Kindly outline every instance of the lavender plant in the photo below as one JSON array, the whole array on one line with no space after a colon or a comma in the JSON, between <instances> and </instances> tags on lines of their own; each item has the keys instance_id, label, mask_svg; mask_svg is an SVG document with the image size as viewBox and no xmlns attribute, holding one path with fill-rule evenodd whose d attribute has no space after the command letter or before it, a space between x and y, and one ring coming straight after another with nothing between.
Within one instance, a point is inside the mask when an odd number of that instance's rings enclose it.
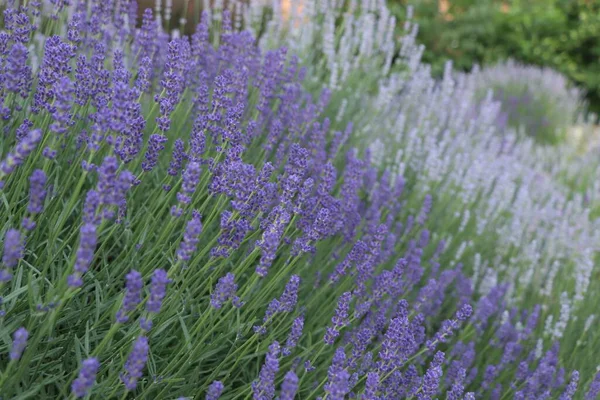
<instances>
[{"instance_id":1,"label":"lavender plant","mask_svg":"<svg viewBox=\"0 0 600 400\"><path fill-rule=\"evenodd\" d=\"M258 5L204 13L193 35L167 34L160 23L161 14L146 10L138 30L135 1L7 4L0 34L2 121L0 151L2 266L0 344L0 393L8 398L275 398L503 398L596 397L599 380L583 360L581 369L565 354L587 351L592 318L580 329L568 324L595 299L589 295L596 232L585 211L550 178L539 190L526 191L539 173L553 170L542 154L529 161L523 155L534 146L496 139L494 120L499 105L491 99L479 104L467 81L455 83L450 73L439 87L419 62L419 50L410 34L402 43L397 72L391 72L396 46L384 33L395 31L383 3L348 8L362 26L371 24L361 43L350 46L357 24L336 24L342 3L306 11L317 21L290 34L276 12L260 42L248 29L264 9ZM572 260L583 257L556 285L544 262ZM352 82L366 66L373 67L370 84ZM322 37L327 52L303 58ZM539 281L548 285L548 295L530 292ZM483 253L494 265L466 261ZM333 76L346 68L357 73L344 75L339 86ZM484 169L467 167L484 160L496 162ZM348 98L344 86L365 90ZM313 60L326 60L310 69L302 67ZM579 345L567 340L582 331ZM564 292L558 307L551 295ZM460 113L451 113L448 106L458 104ZM553 231L550 219L562 221ZM371 52L375 42L382 53ZM543 215L534 211L545 204Z\"/></svg>"},{"instance_id":2,"label":"lavender plant","mask_svg":"<svg viewBox=\"0 0 600 400\"><path fill-rule=\"evenodd\" d=\"M501 111L497 123L501 125L506 124L532 137L539 142L549 144L554 144L567 139L568 129L581 119L584 109L583 94L577 88L571 87L565 77L552 69L521 65L510 60L493 66L475 70L472 74L479 96L483 98L489 90L493 91L493 98L501 103Z\"/></svg>"}]
</instances>

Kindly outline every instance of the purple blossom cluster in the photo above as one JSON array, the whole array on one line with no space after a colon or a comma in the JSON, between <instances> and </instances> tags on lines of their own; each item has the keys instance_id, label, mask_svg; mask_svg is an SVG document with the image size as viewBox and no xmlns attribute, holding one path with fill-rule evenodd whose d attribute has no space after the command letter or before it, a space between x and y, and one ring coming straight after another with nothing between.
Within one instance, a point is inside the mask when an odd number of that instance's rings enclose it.
<instances>
[{"instance_id":1,"label":"purple blossom cluster","mask_svg":"<svg viewBox=\"0 0 600 400\"><path fill-rule=\"evenodd\" d=\"M435 155L461 153L460 142L438 148L431 138L479 124L487 127L487 113L463 126L455 122L473 110L467 107L437 117L449 127L434 127L428 139L401 142L406 154L432 154L427 164L415 158L408 171L376 160L380 154L372 148L352 148L353 125L330 116L332 107L341 116L338 93L322 87L316 94L304 90L306 71L288 48L262 49L250 31L241 31L241 15L205 10L192 36L165 33L160 14L145 10L138 30L136 1L51 1L49 20L67 25L29 47L43 4L6 10L0 40L0 114L7 129L0 138L2 195L8 194L6 228L16 219L22 229L4 229L0 290L7 289L18 266L31 266L30 296L47 296L35 317L24 314L25 302L1 312L32 327L33 341L24 327L13 332L8 373L38 381L21 357L29 344L37 370L56 365L44 355L81 346L80 338L106 352L85 360L68 383L47 382L49 394L70 391L75 398L96 394L157 398L202 393L206 399L249 397L259 400L306 398L435 399L501 398L508 393L519 399L574 398L584 374L565 370L558 340L565 332L571 305L566 296L557 322L550 321L547 336L537 337L544 307L518 308L511 294L515 286L479 266L457 262L472 250L466 235L483 217L462 212L456 241L435 220L445 211L441 200L457 181L422 188L412 182L421 169L438 180L444 174ZM360 7L367 17L354 21L353 11L338 20L352 30L363 27L339 42L350 43L344 51L368 59L375 53L393 57L387 13L366 0ZM438 87L421 76L429 73L410 62L413 86L404 89L416 99L387 126L397 127L419 117L419 126L431 128L424 106ZM334 91L356 66L337 64L334 46L336 19L320 8L315 13L324 17L329 44L323 55ZM527 195L499 178L490 191L503 187L518 200ZM596 398L600 390L600 374L590 385L585 399ZM381 95L371 102L388 110L394 98ZM99 362L115 364L119 354L129 354L119 363L120 375ZM35 323L44 310L50 330ZM34 63L32 49L43 48L43 56ZM400 55L405 59L412 43L407 39ZM589 274L577 281L580 289L589 284ZM584 253L585 262L593 262L595 253ZM269 36L278 28L271 24L264 28ZM219 21L221 32L215 32L211 21ZM299 46L313 35L308 29ZM473 190L473 199L488 192ZM10 297L22 302L18 290ZM474 183L485 179L468 175ZM140 324L124 324L135 317Z\"/></svg>"}]
</instances>

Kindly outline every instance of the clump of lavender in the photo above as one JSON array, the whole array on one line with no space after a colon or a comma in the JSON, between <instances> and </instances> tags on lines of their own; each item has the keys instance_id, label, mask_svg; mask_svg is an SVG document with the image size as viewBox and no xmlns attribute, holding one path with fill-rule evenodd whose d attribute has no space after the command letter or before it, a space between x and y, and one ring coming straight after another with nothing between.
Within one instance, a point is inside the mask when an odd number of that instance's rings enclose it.
<instances>
[{"instance_id":1,"label":"clump of lavender","mask_svg":"<svg viewBox=\"0 0 600 400\"><path fill-rule=\"evenodd\" d=\"M92 357L87 359L83 361L78 377L74 380L71 386L72 391L73 395L77 398L85 397L89 392L95 381L96 377L100 364L97 358Z\"/></svg>"},{"instance_id":2,"label":"clump of lavender","mask_svg":"<svg viewBox=\"0 0 600 400\"><path fill-rule=\"evenodd\" d=\"M138 16L138 1L113 2L7 2L0 27L0 158L2 250L0 325L32 327L32 340L24 329L14 333L9 358L0 360L0 392L6 397L18 397L25 386L47 396L70 392L76 398L96 394L149 398L221 397L362 399L501 398L574 398L584 389L594 398L597 385L581 352L591 353L596 345L592 329L579 329L594 285L596 249L600 236L592 206L597 200L594 172L580 178L581 164L594 171L597 161L537 146L503 126L501 104L476 92L476 76L455 75L450 69L437 81L420 61L422 49L416 42L417 27L407 18L402 38L396 37L396 20L384 2L307 0L284 9L277 0L264 9L256 2L210 2L197 25L173 20L170 1ZM83 362L79 371L64 371L78 353L98 355ZM116 360L125 355L123 368L100 368L99 360ZM586 188L580 192L563 189L563 177ZM541 317L548 321L547 335L541 336ZM581 374L570 371L575 362L582 363ZM561 304L547 300L562 291ZM140 324L123 324L136 316ZM143 277L151 275L145 292ZM570 347L572 334L580 339Z\"/></svg>"},{"instance_id":3,"label":"clump of lavender","mask_svg":"<svg viewBox=\"0 0 600 400\"><path fill-rule=\"evenodd\" d=\"M520 64L512 60L489 67L485 67L473 73L472 78L475 83L475 89L483 98L488 90L493 91L493 98L501 103L501 112L498 122L523 132L541 143L557 144L566 139L567 129L578 122L585 106L582 92L568 82L567 78L555 70Z\"/></svg>"}]
</instances>

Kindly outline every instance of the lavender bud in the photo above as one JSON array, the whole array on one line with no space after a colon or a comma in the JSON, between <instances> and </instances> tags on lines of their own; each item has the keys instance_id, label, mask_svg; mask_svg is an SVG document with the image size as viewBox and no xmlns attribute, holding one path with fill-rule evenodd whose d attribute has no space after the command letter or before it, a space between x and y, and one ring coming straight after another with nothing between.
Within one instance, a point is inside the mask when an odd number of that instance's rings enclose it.
<instances>
[{"instance_id":1,"label":"lavender bud","mask_svg":"<svg viewBox=\"0 0 600 400\"><path fill-rule=\"evenodd\" d=\"M10 353L10 359L14 361L18 360L21 356L27 344L27 340L29 336L28 331L24 327L20 327L22 328L17 329L13 335L13 342L12 347Z\"/></svg>"}]
</instances>

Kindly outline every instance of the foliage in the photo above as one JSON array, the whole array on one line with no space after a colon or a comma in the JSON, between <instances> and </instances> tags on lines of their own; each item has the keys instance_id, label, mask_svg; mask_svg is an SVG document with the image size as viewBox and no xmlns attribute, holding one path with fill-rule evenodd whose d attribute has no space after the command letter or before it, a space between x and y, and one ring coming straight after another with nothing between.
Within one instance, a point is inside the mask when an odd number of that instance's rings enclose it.
<instances>
[{"instance_id":1,"label":"foliage","mask_svg":"<svg viewBox=\"0 0 600 400\"><path fill-rule=\"evenodd\" d=\"M159 21L172 10L146 11L140 29L135 29L136 2L85 1L70 5L57 2L5 10L1 38L0 232L2 255L0 274L0 393L9 398L274 399L334 399L511 397L533 399L555 396L565 400L600 390L600 377L595 370L600 331L592 329L599 288L595 281L600 228L589 212L598 202L598 191L573 178L586 164L586 179L594 180L594 168L569 145L539 146L497 122L502 106L491 97L480 99L473 77L446 70L440 81L432 77L411 21L396 21L384 4L364 0L348 10L342 2L312 1L286 21L277 6L267 11L256 3L234 15L217 8L206 11L192 37L164 32ZM395 24L403 26L402 38L394 40ZM585 186L573 191L562 181Z\"/></svg>"},{"instance_id":2,"label":"foliage","mask_svg":"<svg viewBox=\"0 0 600 400\"><path fill-rule=\"evenodd\" d=\"M600 104L600 72L599 68L600 48L599 33L600 3L596 0L540 0L528 1L514 0L510 1L480 0L449 1L451 20L438 12L437 1L424 0L416 2L392 1L398 14L404 8L399 5L415 4L416 21L421 26L419 40L426 45L424 60L432 64L434 72L441 73L444 63L451 59L458 69L469 71L474 64L485 65L512 58L523 63L553 68L562 73L586 91L593 110L598 111Z\"/></svg>"}]
</instances>

